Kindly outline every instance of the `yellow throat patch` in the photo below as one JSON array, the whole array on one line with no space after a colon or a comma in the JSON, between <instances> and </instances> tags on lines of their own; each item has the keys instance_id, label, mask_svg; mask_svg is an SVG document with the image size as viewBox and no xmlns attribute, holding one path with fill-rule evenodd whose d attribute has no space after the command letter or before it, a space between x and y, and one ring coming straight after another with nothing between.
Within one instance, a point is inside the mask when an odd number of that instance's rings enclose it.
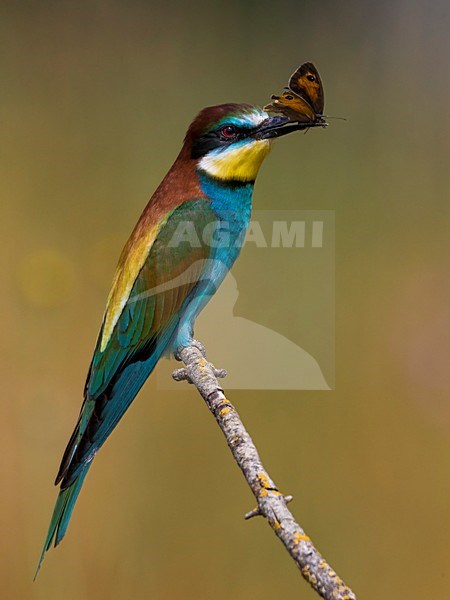
<instances>
[{"instance_id":1,"label":"yellow throat patch","mask_svg":"<svg viewBox=\"0 0 450 600\"><path fill-rule=\"evenodd\" d=\"M271 140L256 140L240 145L234 147L232 146L216 153L211 153L203 157L199 164L199 168L206 172L210 176L223 180L255 181L260 167L264 159L270 151L271 147Z\"/></svg>"}]
</instances>

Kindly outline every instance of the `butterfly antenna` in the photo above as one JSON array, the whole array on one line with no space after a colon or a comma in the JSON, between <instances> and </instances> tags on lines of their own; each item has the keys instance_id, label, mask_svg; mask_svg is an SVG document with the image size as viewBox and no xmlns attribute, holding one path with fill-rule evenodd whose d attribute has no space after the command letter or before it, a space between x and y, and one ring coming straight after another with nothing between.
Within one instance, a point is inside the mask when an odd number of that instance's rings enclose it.
<instances>
[{"instance_id":1,"label":"butterfly antenna","mask_svg":"<svg viewBox=\"0 0 450 600\"><path fill-rule=\"evenodd\" d=\"M324 118L329 119L342 120L347 121L348 119L344 117L336 116L320 115Z\"/></svg>"}]
</instances>

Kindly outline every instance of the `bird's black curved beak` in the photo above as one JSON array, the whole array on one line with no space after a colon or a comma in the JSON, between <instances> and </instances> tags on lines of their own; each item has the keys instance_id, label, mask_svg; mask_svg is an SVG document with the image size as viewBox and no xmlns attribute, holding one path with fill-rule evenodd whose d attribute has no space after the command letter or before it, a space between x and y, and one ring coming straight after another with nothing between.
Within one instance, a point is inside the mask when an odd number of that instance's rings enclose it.
<instances>
[{"instance_id":1,"label":"bird's black curved beak","mask_svg":"<svg viewBox=\"0 0 450 600\"><path fill-rule=\"evenodd\" d=\"M257 139L270 139L280 137L289 133L296 131L309 129L309 128L318 126L323 127L327 125L325 122L315 121L317 122L292 122L288 117L276 115L278 116L269 116L260 126L256 132L255 137Z\"/></svg>"}]
</instances>

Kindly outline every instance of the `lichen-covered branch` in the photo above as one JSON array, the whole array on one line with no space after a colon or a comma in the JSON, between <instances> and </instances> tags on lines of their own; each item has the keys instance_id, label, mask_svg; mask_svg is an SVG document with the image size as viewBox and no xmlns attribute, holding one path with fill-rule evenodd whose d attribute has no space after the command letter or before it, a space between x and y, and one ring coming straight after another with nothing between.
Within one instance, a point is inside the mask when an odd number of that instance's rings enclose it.
<instances>
[{"instance_id":1,"label":"lichen-covered branch","mask_svg":"<svg viewBox=\"0 0 450 600\"><path fill-rule=\"evenodd\" d=\"M226 373L217 369L206 360L203 346L195 341L192 345L179 351L178 357L186 367L177 370L172 374L176 381L186 380L195 385L215 418L224 435L231 451L257 501L257 507L245 515L246 519L259 515L265 517L273 530L285 547L307 581L320 596L327 600L356 600L356 596L319 553L308 536L296 521L287 506L292 497L282 495L263 466L255 446L244 426L236 410L226 397L218 382L217 377L224 377Z\"/></svg>"}]
</instances>

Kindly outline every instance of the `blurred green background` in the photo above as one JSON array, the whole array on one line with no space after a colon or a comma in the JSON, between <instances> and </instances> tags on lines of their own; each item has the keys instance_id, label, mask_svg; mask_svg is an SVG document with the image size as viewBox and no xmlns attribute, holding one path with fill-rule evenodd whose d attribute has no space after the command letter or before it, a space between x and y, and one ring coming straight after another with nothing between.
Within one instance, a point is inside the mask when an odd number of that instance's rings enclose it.
<instances>
[{"instance_id":1,"label":"blurred green background","mask_svg":"<svg viewBox=\"0 0 450 600\"><path fill-rule=\"evenodd\" d=\"M336 210L336 385L332 392L233 392L230 396L247 425L273 478L284 492L294 494L293 512L331 564L364 600L387 598L449 598L449 387L449 155L448 2L401 1L385 2L154 2L153 1L2 2L0 6L2 238L2 390L1 414L0 577L3 598L90 600L133 598L182 599L315 598L277 539L262 520L243 521L242 515L255 504L210 414L194 391L160 392L151 379L98 457L82 492L65 543L48 555L36 584L31 582L56 495L52 482L81 404L83 384L117 257L142 208L178 152L187 125L202 106L230 101L264 104L301 62L311 59L318 66L325 86L327 114L347 116L347 122L333 120L329 128L281 140L263 167L253 198L258 209ZM264 280L264 271L247 273L237 264L234 272L241 292L235 313L251 319L252 304L279 303L277 330L289 336L290 327L301 327L301 315L292 316L302 281L292 280L282 292Z\"/></svg>"}]
</instances>

